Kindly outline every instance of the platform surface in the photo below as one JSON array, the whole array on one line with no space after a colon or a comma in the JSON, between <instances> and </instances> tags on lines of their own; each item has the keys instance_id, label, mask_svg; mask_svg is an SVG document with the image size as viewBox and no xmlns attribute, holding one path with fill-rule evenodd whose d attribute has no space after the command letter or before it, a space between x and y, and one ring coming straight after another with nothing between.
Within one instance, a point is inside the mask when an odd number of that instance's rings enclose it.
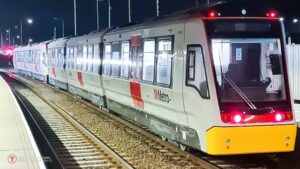
<instances>
[{"instance_id":1,"label":"platform surface","mask_svg":"<svg viewBox=\"0 0 300 169\"><path fill-rule=\"evenodd\" d=\"M45 167L44 163L37 146L29 127L25 118L16 100L9 87L0 75L0 169L44 169Z\"/></svg>"}]
</instances>

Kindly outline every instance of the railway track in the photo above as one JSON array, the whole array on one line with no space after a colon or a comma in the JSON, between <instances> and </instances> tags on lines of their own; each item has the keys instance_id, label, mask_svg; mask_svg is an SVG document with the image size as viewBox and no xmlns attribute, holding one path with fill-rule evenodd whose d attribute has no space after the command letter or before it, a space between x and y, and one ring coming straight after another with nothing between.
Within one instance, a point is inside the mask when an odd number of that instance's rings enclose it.
<instances>
[{"instance_id":1,"label":"railway track","mask_svg":"<svg viewBox=\"0 0 300 169\"><path fill-rule=\"evenodd\" d=\"M17 84L19 85L14 85L14 89L18 95L21 95L31 102L36 109L38 109L38 113L32 114L36 122L42 130L52 148L55 152L57 156L60 160L64 168L131 168L133 167L112 150L104 143L97 138L92 134L85 128L75 120L64 112L60 110L57 106L41 97L34 91L31 90L27 87Z\"/></svg>"},{"instance_id":2,"label":"railway track","mask_svg":"<svg viewBox=\"0 0 300 169\"><path fill-rule=\"evenodd\" d=\"M108 113L94 106L90 103L80 99L75 99L74 96L66 92L59 90L59 93L64 95L74 100L73 104L77 104L79 103L89 108L102 113L121 124L123 127L126 126L127 130L131 130L133 132L142 134L145 138L145 142L158 151L173 158L173 160L177 160L186 161L188 168L254 168L258 169L273 168L280 168L276 162L277 161L271 158L277 155L272 154L264 155L250 155L236 156L216 157L205 154L198 151L192 150L191 153L182 151L176 146L160 139L160 138L152 133L145 127L138 124L133 121L126 119L120 118L120 117L110 113ZM39 83L49 89L57 91L57 89L51 86ZM130 157L122 157L128 160L128 162L132 164ZM25 79L21 80L28 85L31 83ZM95 137L101 138L97 133L93 133L97 136ZM63 112L64 108L58 108Z\"/></svg>"}]
</instances>

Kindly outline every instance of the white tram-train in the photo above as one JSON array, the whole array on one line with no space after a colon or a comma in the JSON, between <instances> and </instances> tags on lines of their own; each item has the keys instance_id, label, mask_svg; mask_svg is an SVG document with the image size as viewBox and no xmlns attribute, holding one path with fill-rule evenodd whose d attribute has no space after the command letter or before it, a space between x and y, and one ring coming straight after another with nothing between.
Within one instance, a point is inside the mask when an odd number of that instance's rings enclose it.
<instances>
[{"instance_id":1,"label":"white tram-train","mask_svg":"<svg viewBox=\"0 0 300 169\"><path fill-rule=\"evenodd\" d=\"M51 83L91 101L95 104L125 116L147 126L154 132L166 139L179 143L183 149L187 146L215 155L279 152L288 152L294 150L296 132L297 128L291 103L286 63L283 27L275 11L266 12L268 16L258 17L246 16L244 12L236 17L222 17L215 7L214 10L202 10L177 16L172 16L135 25L117 28L102 32L63 40L52 41L48 46L48 57L59 60L54 62L48 58L49 77ZM52 83L53 76L57 70L53 71L53 64L59 65L62 75L59 83ZM50 51L52 44L59 43L61 51L66 47L66 57L62 57L62 53ZM17 47L17 51L26 52L27 46L23 50ZM24 70L17 63L16 69ZM64 87L59 86L62 82Z\"/></svg>"}]
</instances>

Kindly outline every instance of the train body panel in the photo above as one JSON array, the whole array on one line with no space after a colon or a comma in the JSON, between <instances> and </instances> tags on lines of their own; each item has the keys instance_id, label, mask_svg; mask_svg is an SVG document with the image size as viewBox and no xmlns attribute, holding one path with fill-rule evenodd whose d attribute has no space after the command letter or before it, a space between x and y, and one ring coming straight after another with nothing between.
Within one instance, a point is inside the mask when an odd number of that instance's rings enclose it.
<instances>
[{"instance_id":1,"label":"train body panel","mask_svg":"<svg viewBox=\"0 0 300 169\"><path fill-rule=\"evenodd\" d=\"M68 82L69 91L74 94L78 95L86 99L91 101L99 106L104 107L105 105L104 92L102 86L102 79L100 73L100 67L101 61L100 50L102 39L102 34L105 32L101 32L80 37L71 38L71 39L67 41L67 62L66 71Z\"/></svg>"},{"instance_id":2,"label":"train body panel","mask_svg":"<svg viewBox=\"0 0 300 169\"><path fill-rule=\"evenodd\" d=\"M292 96L294 101L294 106L296 118L297 121L300 122L300 87L299 89L300 83L300 71L299 67L300 63L300 57L299 59L300 53L300 45L292 44L288 44L287 47L287 55L288 65L290 80Z\"/></svg>"},{"instance_id":3,"label":"train body panel","mask_svg":"<svg viewBox=\"0 0 300 169\"><path fill-rule=\"evenodd\" d=\"M193 127L199 133L201 149L207 147L206 140L206 131L210 128L214 126L218 126L223 125L220 118L220 110L218 104L217 94L214 89L215 85L214 81L206 79L214 79L213 71L211 68L211 60L209 56L209 50L208 46L207 37L204 26L203 21L197 20L193 20L195 21L185 23L185 48L183 76L182 82L183 84L183 95L185 107L185 110L188 115L189 125ZM187 55L192 53L196 56L195 61L196 67L200 69L195 69L195 80L197 84L191 80L192 83L188 84L187 69L188 58ZM205 148L201 150L206 151Z\"/></svg>"},{"instance_id":4,"label":"train body panel","mask_svg":"<svg viewBox=\"0 0 300 169\"><path fill-rule=\"evenodd\" d=\"M29 61L31 62L30 67L32 68L30 68L33 77L40 80L41 81L46 81L47 79L48 71L45 69L47 69L46 65L47 59L47 44L50 42L48 41L37 44L33 44L30 49L31 60Z\"/></svg>"},{"instance_id":5,"label":"train body panel","mask_svg":"<svg viewBox=\"0 0 300 169\"><path fill-rule=\"evenodd\" d=\"M69 39L63 38L52 41L53 42L49 43L47 53L47 65L49 76L49 83L55 86L65 90L68 90L68 86L67 83L68 83L66 74L65 69L66 64L65 66L66 57L65 59L66 53L66 41Z\"/></svg>"},{"instance_id":6,"label":"train body panel","mask_svg":"<svg viewBox=\"0 0 300 169\"><path fill-rule=\"evenodd\" d=\"M151 64L151 58L148 62L149 66L145 67L139 78L133 77L132 78L130 72L128 75L128 69L126 66L118 68L110 68L112 72L107 77L107 72L103 72L104 86L106 91L106 97L125 105L128 105L128 100L131 100L129 106L134 107L139 111L143 111L149 114L177 124L187 125L187 117L183 110L183 105L181 89L182 87L181 76L172 76L181 73L182 63L181 58L172 58L173 65L170 64L169 70L161 70L168 74L166 74L167 82L159 84L154 80L154 56ZM112 55L121 55L121 53L125 56L128 51L134 47L149 48L148 45L154 49L153 43L166 42L164 41L170 42L170 51L181 50L173 47L181 46L176 44L178 42L183 41L183 31L180 38L175 36L175 32L183 30L183 24L169 24L165 26L151 28L147 28L140 30L126 31L115 34L104 36L105 41L104 45L105 47L112 46L112 50L116 50L113 48L123 48L123 51L112 51ZM134 46L133 42L136 37L140 38L139 42ZM113 62L110 60L105 60L105 57L103 62ZM114 71L121 72L113 75L112 75ZM108 53L104 51L104 58ZM117 99L115 98L126 97L123 99ZM131 41L131 46L129 46L129 41ZM115 45L119 43L119 47ZM138 62L132 60L130 62ZM153 85L153 83L157 83L157 85ZM143 38L144 43L141 42ZM154 50L152 54L154 55Z\"/></svg>"}]
</instances>

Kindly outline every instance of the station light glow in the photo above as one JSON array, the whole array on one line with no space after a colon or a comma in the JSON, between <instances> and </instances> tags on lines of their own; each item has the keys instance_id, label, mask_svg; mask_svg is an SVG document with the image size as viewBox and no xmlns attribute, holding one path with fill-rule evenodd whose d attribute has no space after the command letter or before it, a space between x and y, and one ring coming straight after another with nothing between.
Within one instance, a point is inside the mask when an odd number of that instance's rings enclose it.
<instances>
[{"instance_id":1,"label":"station light glow","mask_svg":"<svg viewBox=\"0 0 300 169\"><path fill-rule=\"evenodd\" d=\"M298 19L294 18L293 21L293 23L298 23Z\"/></svg>"}]
</instances>

